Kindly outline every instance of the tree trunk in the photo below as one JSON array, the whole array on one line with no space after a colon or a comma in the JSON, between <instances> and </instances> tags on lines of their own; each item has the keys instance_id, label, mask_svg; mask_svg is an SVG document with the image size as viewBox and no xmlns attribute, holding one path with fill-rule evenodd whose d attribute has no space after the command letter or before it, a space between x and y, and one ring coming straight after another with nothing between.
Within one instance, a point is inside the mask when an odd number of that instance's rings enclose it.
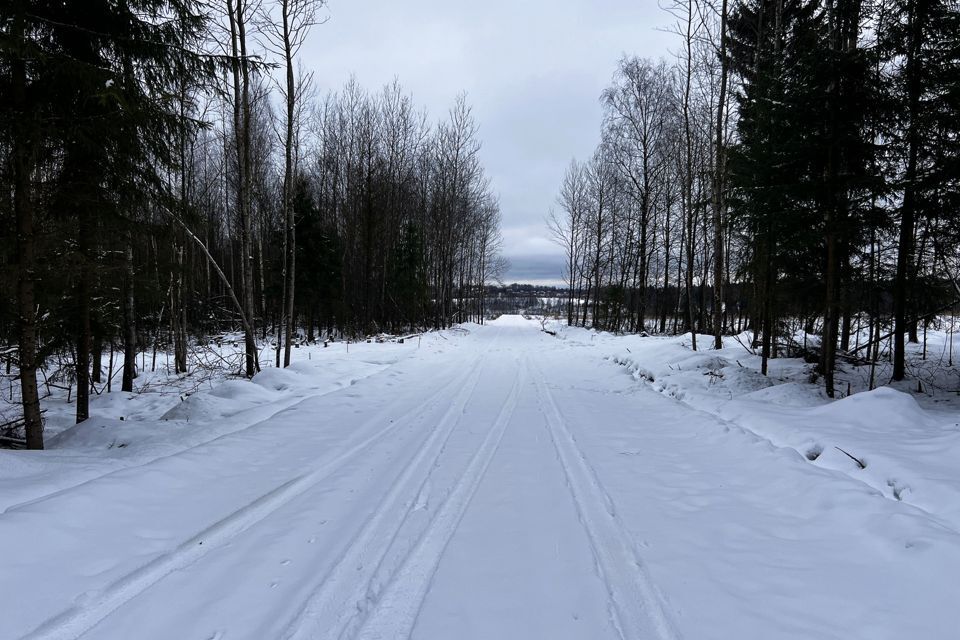
<instances>
[{"instance_id":1,"label":"tree trunk","mask_svg":"<svg viewBox=\"0 0 960 640\"><path fill-rule=\"evenodd\" d=\"M124 295L123 300L124 336L124 360L122 378L122 391L133 392L133 382L136 377L136 322L134 290L133 238L132 233L128 231L126 239L125 260Z\"/></svg>"},{"instance_id":2,"label":"tree trunk","mask_svg":"<svg viewBox=\"0 0 960 640\"><path fill-rule=\"evenodd\" d=\"M77 387L76 404L76 424L82 423L89 418L90 374L90 357L92 346L91 305L94 257L90 253L94 240L93 223L90 212L83 210L84 204L79 213L78 244L77 248L80 261L79 278L77 290L77 334L75 367Z\"/></svg>"},{"instance_id":3,"label":"tree trunk","mask_svg":"<svg viewBox=\"0 0 960 640\"><path fill-rule=\"evenodd\" d=\"M728 0L722 0L720 19L720 51L721 73L717 112L715 150L715 161L712 196L714 243L713 287L714 291L713 309L714 349L722 349L723 321L723 304L724 298L723 287L724 265L723 208L724 202L723 193L725 168L724 145L725 110L728 74L727 39L726 29Z\"/></svg>"},{"instance_id":4,"label":"tree trunk","mask_svg":"<svg viewBox=\"0 0 960 640\"><path fill-rule=\"evenodd\" d=\"M835 393L834 381L835 358L837 342L838 314L838 280L839 276L837 238L835 217L832 211L833 205L827 205L828 212L826 223L826 263L825 286L826 290L824 324L822 334L821 357L821 369L824 376L825 388L828 397L833 398Z\"/></svg>"},{"instance_id":5,"label":"tree trunk","mask_svg":"<svg viewBox=\"0 0 960 640\"><path fill-rule=\"evenodd\" d=\"M909 303L909 290L908 275L912 267L917 190L918 160L921 141L918 120L922 87L920 75L921 71L920 49L922 41L926 2L922 0L910 1L910 31L906 66L908 102L908 128L907 133L908 155L904 180L905 184L901 212L896 272L894 283L894 346L892 379L896 381L904 380L905 374L905 335L909 329L908 309Z\"/></svg>"},{"instance_id":6,"label":"tree trunk","mask_svg":"<svg viewBox=\"0 0 960 640\"><path fill-rule=\"evenodd\" d=\"M693 24L693 0L687 0L686 32L685 37L686 54L684 91L682 108L684 125L685 151L685 170L683 191L686 228L686 275L685 279L686 303L686 325L691 334L691 346L693 351L697 351L697 336L694 317L693 278L694 270L696 218L693 203L693 134L690 114L693 68L693 45L694 41Z\"/></svg>"},{"instance_id":7,"label":"tree trunk","mask_svg":"<svg viewBox=\"0 0 960 640\"><path fill-rule=\"evenodd\" d=\"M285 164L283 194L286 231L285 286L285 328L284 367L289 366L291 358L291 347L295 326L295 284L296 252L295 215L293 204L294 176L293 158L296 87L293 64L294 53L291 30L290 0L283 0L282 7L284 51L286 67L286 133L284 155Z\"/></svg>"},{"instance_id":8,"label":"tree trunk","mask_svg":"<svg viewBox=\"0 0 960 640\"><path fill-rule=\"evenodd\" d=\"M17 229L17 295L19 342L19 375L21 390L21 401L28 449L43 449L43 427L37 381L37 341L35 297L35 246L33 201L31 194L31 178L37 144L35 118L26 105L26 65L20 53L25 48L18 46L12 62L12 97L15 114L21 119L13 132L13 200ZM22 43L24 36L24 5L19 1L13 14L12 31L14 42Z\"/></svg>"},{"instance_id":9,"label":"tree trunk","mask_svg":"<svg viewBox=\"0 0 960 640\"><path fill-rule=\"evenodd\" d=\"M91 383L98 384L102 382L102 359L103 343L102 328L99 322L93 332L92 350Z\"/></svg>"},{"instance_id":10,"label":"tree trunk","mask_svg":"<svg viewBox=\"0 0 960 640\"><path fill-rule=\"evenodd\" d=\"M240 212L241 242L241 270L245 324L245 372L247 377L253 377L259 369L258 356L254 332L255 302L252 213L250 199L250 174L251 168L250 145L250 89L249 66L247 56L245 0L227 0L231 37L231 61L233 76L234 102L234 126L237 144L238 166L238 207Z\"/></svg>"},{"instance_id":11,"label":"tree trunk","mask_svg":"<svg viewBox=\"0 0 960 640\"><path fill-rule=\"evenodd\" d=\"M669 290L670 260L670 234L671 210L672 200L670 194L671 183L668 180L665 186L665 196L666 200L665 207L664 240L664 261L663 284L660 323L660 334L665 334L669 304L668 296Z\"/></svg>"}]
</instances>

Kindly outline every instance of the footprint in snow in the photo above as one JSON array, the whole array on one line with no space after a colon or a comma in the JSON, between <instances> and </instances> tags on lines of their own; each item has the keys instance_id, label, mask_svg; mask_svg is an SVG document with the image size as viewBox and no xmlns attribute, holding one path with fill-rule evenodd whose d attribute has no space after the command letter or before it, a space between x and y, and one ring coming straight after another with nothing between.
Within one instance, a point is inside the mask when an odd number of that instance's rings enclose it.
<instances>
[{"instance_id":1,"label":"footprint in snow","mask_svg":"<svg viewBox=\"0 0 960 640\"><path fill-rule=\"evenodd\" d=\"M893 497L898 501L902 501L905 493L910 491L910 487L899 483L896 479L887 479L887 486L891 489Z\"/></svg>"}]
</instances>

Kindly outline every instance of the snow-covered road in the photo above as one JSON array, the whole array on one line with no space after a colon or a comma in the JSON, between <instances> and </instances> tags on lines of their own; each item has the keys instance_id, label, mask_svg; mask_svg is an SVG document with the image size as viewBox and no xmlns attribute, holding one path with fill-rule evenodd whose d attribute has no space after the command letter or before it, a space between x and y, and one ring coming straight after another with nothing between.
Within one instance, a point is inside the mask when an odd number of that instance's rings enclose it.
<instances>
[{"instance_id":1,"label":"snow-covered road","mask_svg":"<svg viewBox=\"0 0 960 640\"><path fill-rule=\"evenodd\" d=\"M327 640L340 639L490 640L941 638L960 638L960 533L929 514L886 497L846 474L818 468L798 454L655 392L585 345L563 343L539 331L538 324L508 316L438 350L424 350L336 392L309 397L256 424L187 450L79 482L4 509L0 520L0 638Z\"/></svg>"}]
</instances>

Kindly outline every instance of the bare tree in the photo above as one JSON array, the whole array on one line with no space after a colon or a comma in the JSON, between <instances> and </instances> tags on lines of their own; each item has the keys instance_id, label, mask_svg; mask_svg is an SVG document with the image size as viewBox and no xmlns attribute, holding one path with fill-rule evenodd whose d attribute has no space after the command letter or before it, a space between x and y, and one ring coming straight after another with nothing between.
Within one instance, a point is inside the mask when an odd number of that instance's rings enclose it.
<instances>
[{"instance_id":1,"label":"bare tree","mask_svg":"<svg viewBox=\"0 0 960 640\"><path fill-rule=\"evenodd\" d=\"M298 162L298 141L300 124L297 117L299 104L309 83L310 74L302 74L298 77L295 68L295 59L310 31L318 22L318 10L324 5L324 0L275 0L275 5L265 11L265 26L263 30L273 49L283 60L284 80L280 85L281 94L284 99L285 113L283 139L284 156L282 194L282 218L284 222L283 283L283 307L281 316L283 329L283 367L290 366L291 346L296 323L295 307L296 259L296 223L293 202L294 181Z\"/></svg>"},{"instance_id":2,"label":"bare tree","mask_svg":"<svg viewBox=\"0 0 960 640\"><path fill-rule=\"evenodd\" d=\"M725 204L724 189L724 179L726 167L725 156L725 145L727 94L729 63L727 52L727 28L728 0L721 0L719 22L720 20L719 48L717 55L720 61L720 85L715 118L715 152L711 203L713 211L714 251L713 280L714 293L713 310L714 349L722 349L723 320L724 248L724 208Z\"/></svg>"},{"instance_id":3,"label":"bare tree","mask_svg":"<svg viewBox=\"0 0 960 640\"><path fill-rule=\"evenodd\" d=\"M252 377L259 369L258 353L254 331L255 303L253 240L253 224L251 206L251 144L250 140L251 104L251 66L248 51L247 25L256 7L251 5L249 0L226 0L230 35L230 44L233 97L233 123L237 161L237 206L240 218L241 244L241 265L244 309L247 322L245 329L245 369L247 377Z\"/></svg>"},{"instance_id":4,"label":"bare tree","mask_svg":"<svg viewBox=\"0 0 960 640\"><path fill-rule=\"evenodd\" d=\"M614 85L604 92L604 101L607 111L605 124L614 162L625 184L624 188L638 210L636 234L638 238L637 249L631 252L632 282L636 290L634 330L643 330L645 326L648 274L650 259L650 237L652 232L655 183L663 167L662 138L668 116L670 93L672 86L671 74L665 63L654 63L638 58L624 58L619 64Z\"/></svg>"},{"instance_id":5,"label":"bare tree","mask_svg":"<svg viewBox=\"0 0 960 640\"><path fill-rule=\"evenodd\" d=\"M572 160L566 171L558 198L558 203L564 213L562 218L553 210L548 214L547 223L552 240L564 249L566 254L566 275L568 283L567 320L569 325L574 325L575 302L581 295L579 284L582 276L581 263L584 246L583 227L587 212L587 186L584 168L576 160Z\"/></svg>"}]
</instances>

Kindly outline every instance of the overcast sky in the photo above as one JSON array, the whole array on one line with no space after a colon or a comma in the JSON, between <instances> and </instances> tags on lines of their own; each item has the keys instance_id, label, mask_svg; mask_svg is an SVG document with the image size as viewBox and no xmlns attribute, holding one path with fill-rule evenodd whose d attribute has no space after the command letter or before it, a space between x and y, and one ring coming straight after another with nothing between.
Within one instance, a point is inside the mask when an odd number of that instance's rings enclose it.
<instances>
[{"instance_id":1,"label":"overcast sky","mask_svg":"<svg viewBox=\"0 0 960 640\"><path fill-rule=\"evenodd\" d=\"M301 54L321 90L339 89L353 75L367 89L376 89L396 78L420 106L426 107L434 121L445 115L459 93L466 92L474 111L483 145L482 161L500 198L503 220L504 252L512 265L505 282L556 282L562 277L562 251L549 241L543 218L554 204L562 175L571 158L588 158L598 141L600 118L599 94L609 82L618 59L625 53L654 57L670 56L671 38L661 30L671 21L653 0L327 0L328 22L315 28Z\"/></svg>"}]
</instances>

